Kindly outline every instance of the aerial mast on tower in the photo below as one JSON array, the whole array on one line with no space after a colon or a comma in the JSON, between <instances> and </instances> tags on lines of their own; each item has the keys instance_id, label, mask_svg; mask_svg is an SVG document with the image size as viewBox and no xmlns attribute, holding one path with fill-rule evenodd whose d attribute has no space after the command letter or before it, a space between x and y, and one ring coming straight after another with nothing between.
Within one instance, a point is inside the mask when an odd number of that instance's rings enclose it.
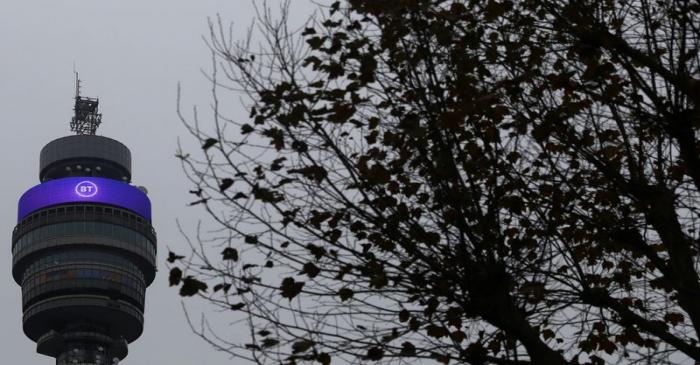
<instances>
[{"instance_id":1,"label":"aerial mast on tower","mask_svg":"<svg viewBox=\"0 0 700 365\"><path fill-rule=\"evenodd\" d=\"M80 95L80 85L81 81L77 72L75 72L76 81L75 82L76 87L75 94L74 115L71 120L70 126L72 131L79 135L95 135L97 129L101 123L102 114L98 113L99 99L95 98L84 97Z\"/></svg>"}]
</instances>

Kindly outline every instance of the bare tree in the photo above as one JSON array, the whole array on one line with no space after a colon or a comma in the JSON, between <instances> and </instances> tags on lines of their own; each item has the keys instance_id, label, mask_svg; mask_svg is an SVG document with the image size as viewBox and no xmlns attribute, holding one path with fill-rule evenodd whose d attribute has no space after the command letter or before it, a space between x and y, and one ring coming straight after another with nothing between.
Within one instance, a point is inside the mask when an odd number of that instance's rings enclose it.
<instances>
[{"instance_id":1,"label":"bare tree","mask_svg":"<svg viewBox=\"0 0 700 365\"><path fill-rule=\"evenodd\" d=\"M698 45L698 1L563 1L351 0L320 7L319 15L299 30L290 29L285 8L277 19L268 8L261 8L254 34L240 41L220 20L211 24L213 123L182 118L202 145L201 155L178 153L196 196L193 204L203 206L221 228L195 240L188 258L171 253L170 285L179 285L181 295L199 297L241 316L250 333L250 341L235 344L204 328L200 334L218 348L257 363L344 362L422 363L424 359L465 364L700 364L700 282L698 278L698 191L700 184ZM242 122L225 117L221 105L243 94L250 118ZM262 38L261 48L251 41Z\"/></svg>"}]
</instances>

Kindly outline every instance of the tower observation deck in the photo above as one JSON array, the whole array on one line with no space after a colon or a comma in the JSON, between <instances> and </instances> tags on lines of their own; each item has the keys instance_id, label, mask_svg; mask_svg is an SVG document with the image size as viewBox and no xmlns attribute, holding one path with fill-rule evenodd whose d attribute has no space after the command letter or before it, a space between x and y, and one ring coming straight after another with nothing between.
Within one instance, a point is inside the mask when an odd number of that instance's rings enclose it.
<instances>
[{"instance_id":1,"label":"tower observation deck","mask_svg":"<svg viewBox=\"0 0 700 365\"><path fill-rule=\"evenodd\" d=\"M40 153L39 184L26 191L19 200L17 224L12 234L13 278L22 288L23 331L37 346L37 352L55 358L58 365L114 365L127 356L127 344L137 339L143 331L143 318L146 288L154 279L156 271L156 235L151 223L151 204L145 192L131 184L131 155L129 149L118 141L94 134L96 129L98 100L76 96L76 113L72 123L77 134L57 139L48 143ZM79 110L85 98L91 103L87 111Z\"/></svg>"}]
</instances>

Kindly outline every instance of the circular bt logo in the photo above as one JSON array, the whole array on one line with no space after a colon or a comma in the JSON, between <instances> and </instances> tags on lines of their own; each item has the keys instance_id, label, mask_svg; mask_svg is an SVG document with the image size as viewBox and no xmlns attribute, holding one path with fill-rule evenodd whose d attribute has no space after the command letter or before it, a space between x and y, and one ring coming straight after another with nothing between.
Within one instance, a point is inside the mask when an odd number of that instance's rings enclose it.
<instances>
[{"instance_id":1,"label":"circular bt logo","mask_svg":"<svg viewBox=\"0 0 700 365\"><path fill-rule=\"evenodd\" d=\"M75 187L75 193L82 197L87 198L95 196L98 192L98 188L96 184L90 181L83 181L78 183Z\"/></svg>"}]
</instances>

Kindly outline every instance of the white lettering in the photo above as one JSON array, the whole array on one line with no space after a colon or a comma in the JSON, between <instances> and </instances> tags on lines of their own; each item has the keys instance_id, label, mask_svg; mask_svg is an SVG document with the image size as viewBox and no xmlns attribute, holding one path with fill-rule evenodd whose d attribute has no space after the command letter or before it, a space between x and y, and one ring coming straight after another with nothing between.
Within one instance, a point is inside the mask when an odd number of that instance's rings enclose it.
<instances>
[{"instance_id":1,"label":"white lettering","mask_svg":"<svg viewBox=\"0 0 700 365\"><path fill-rule=\"evenodd\" d=\"M90 181L82 181L75 186L75 190L76 194L82 197L87 198L92 197L96 195L98 191L97 185L94 183Z\"/></svg>"}]
</instances>

